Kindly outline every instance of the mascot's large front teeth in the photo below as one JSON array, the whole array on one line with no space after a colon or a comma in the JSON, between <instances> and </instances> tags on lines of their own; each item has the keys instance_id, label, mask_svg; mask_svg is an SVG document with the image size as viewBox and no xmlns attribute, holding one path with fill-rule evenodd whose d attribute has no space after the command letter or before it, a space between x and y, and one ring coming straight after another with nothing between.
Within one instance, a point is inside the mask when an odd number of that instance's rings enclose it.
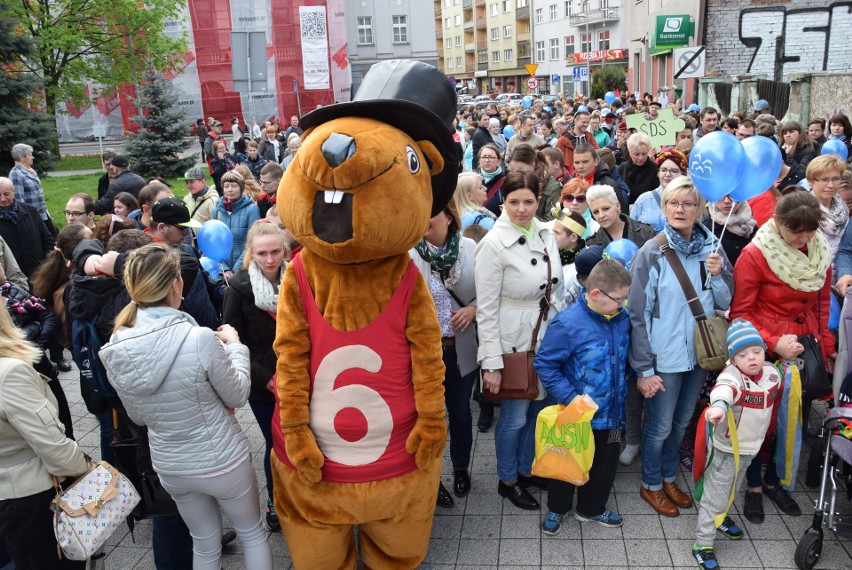
<instances>
[{"instance_id":1,"label":"mascot's large front teeth","mask_svg":"<svg viewBox=\"0 0 852 570\"><path fill-rule=\"evenodd\" d=\"M340 204L342 200L344 195L343 191L333 190L325 190L324 193L324 202L327 204Z\"/></svg>"}]
</instances>

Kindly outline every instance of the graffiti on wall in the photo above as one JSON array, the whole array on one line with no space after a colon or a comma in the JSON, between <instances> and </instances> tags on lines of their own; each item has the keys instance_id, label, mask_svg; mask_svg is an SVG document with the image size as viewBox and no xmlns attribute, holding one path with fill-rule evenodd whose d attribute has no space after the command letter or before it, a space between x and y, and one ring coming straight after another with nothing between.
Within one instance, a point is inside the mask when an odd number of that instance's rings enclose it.
<instances>
[{"instance_id":1,"label":"graffiti on wall","mask_svg":"<svg viewBox=\"0 0 852 570\"><path fill-rule=\"evenodd\" d=\"M847 40L852 25L852 2L836 2L826 7L815 8L787 9L783 6L749 8L740 12L739 38L742 44L754 50L747 72L765 74L776 81L783 81L790 73L813 71L849 71L852 52Z\"/></svg>"}]
</instances>

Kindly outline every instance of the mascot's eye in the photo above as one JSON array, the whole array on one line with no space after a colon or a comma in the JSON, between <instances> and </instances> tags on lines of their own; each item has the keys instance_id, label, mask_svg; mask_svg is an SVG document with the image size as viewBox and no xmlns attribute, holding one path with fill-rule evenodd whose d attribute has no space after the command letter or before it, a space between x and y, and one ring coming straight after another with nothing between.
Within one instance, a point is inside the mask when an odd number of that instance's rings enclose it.
<instances>
[{"instance_id":1,"label":"mascot's eye","mask_svg":"<svg viewBox=\"0 0 852 570\"><path fill-rule=\"evenodd\" d=\"M420 171L420 162L418 157L415 151L411 146L407 146L407 158L410 171L413 175Z\"/></svg>"}]
</instances>

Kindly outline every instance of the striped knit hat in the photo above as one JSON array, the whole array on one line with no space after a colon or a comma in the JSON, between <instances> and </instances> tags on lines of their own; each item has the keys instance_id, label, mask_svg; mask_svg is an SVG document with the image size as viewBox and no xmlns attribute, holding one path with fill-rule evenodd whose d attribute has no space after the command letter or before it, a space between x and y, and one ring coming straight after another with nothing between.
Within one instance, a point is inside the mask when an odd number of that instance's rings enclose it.
<instances>
[{"instance_id":1,"label":"striped knit hat","mask_svg":"<svg viewBox=\"0 0 852 570\"><path fill-rule=\"evenodd\" d=\"M758 346L766 350L766 345L753 324L746 320L737 318L733 321L728 330L727 341L729 358L733 358L739 353L747 348Z\"/></svg>"}]
</instances>

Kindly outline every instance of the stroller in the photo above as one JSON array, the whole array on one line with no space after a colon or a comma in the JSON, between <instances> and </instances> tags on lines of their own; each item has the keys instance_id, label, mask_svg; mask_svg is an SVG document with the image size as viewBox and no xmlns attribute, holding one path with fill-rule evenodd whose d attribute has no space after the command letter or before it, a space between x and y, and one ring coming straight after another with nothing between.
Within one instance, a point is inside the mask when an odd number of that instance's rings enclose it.
<instances>
[{"instance_id":1,"label":"stroller","mask_svg":"<svg viewBox=\"0 0 852 570\"><path fill-rule=\"evenodd\" d=\"M843 463L852 464L852 441L839 434L847 421L852 427L852 408L835 407L828 411L823 422L821 437L826 443L819 496L816 502L813 522L797 545L794 558L797 568L811 570L816 565L822 552L824 535L823 530L823 521L827 518L826 527L841 538L852 539L852 517L840 517L836 510L836 502Z\"/></svg>"}]
</instances>

